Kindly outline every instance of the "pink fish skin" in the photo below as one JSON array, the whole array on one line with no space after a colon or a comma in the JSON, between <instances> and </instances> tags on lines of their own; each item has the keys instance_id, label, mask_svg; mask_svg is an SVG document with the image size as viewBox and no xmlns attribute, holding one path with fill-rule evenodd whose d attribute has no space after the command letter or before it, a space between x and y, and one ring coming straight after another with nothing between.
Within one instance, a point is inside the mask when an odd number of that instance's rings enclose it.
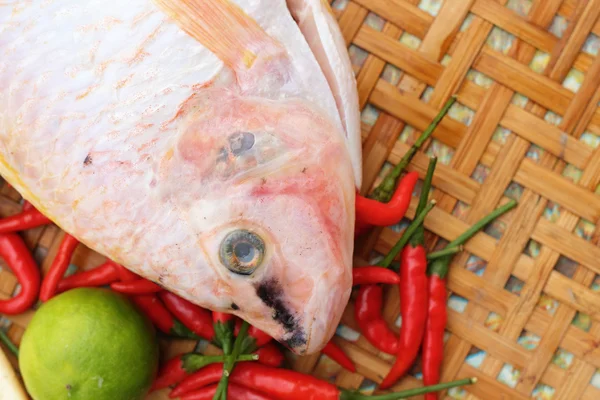
<instances>
[{"instance_id":1,"label":"pink fish skin","mask_svg":"<svg viewBox=\"0 0 600 400\"><path fill-rule=\"evenodd\" d=\"M234 313L303 355L319 351L333 335L350 296L353 243L355 191L361 185L360 124L356 85L343 38L325 0L91 0L8 0L0 3L0 174L35 206L87 246L189 300L208 309Z\"/></svg>"}]
</instances>

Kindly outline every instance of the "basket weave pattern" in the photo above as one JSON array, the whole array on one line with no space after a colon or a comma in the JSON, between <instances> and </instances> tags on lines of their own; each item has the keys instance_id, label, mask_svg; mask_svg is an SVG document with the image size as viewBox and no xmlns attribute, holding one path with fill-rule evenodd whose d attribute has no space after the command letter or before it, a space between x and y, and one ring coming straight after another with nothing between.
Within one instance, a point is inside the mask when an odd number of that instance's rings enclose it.
<instances>
[{"instance_id":1,"label":"basket weave pattern","mask_svg":"<svg viewBox=\"0 0 600 400\"><path fill-rule=\"evenodd\" d=\"M451 95L457 94L458 101L408 168L424 176L428 155L437 155L440 160L433 183L437 205L425 220L428 247L435 250L457 236L471 224L512 197L520 202L517 207L472 239L454 259L448 284L450 290L448 331L442 380L476 376L478 384L444 394L449 399L600 399L600 278L599 220L600 216L600 56L600 0L334 0L331 5L342 29L356 73L363 120L364 194L374 187L390 165L398 161ZM288 357L294 369L328 379L343 387L372 392L390 367L394 358L379 352L359 335L350 302L335 339L358 365L356 375L343 370L324 356ZM391 248L406 225L405 220L397 226L376 230L356 243L356 263L371 261ZM48 268L63 234L56 226L26 231L25 236L44 272ZM20 196L9 186L0 184L0 217L21 211ZM0 319L0 324L17 344L34 311L19 316ZM79 269L90 269L102 263L105 258L80 245L71 263ZM398 331L399 297L396 287L387 291L384 316ZM0 262L0 298L10 297L17 286L15 276ZM191 341L163 342L166 357L199 347ZM394 390L420 386L418 361L412 373L394 386ZM407 217L413 218L417 200L416 193ZM165 391L152 395L152 399L167 399ZM209 344L202 350L215 352Z\"/></svg>"}]
</instances>

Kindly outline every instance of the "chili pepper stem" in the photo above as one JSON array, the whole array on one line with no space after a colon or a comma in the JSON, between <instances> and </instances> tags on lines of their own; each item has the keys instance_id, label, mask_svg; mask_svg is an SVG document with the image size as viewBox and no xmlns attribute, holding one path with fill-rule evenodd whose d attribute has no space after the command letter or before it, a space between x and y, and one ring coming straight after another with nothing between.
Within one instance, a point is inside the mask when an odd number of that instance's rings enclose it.
<instances>
[{"instance_id":1,"label":"chili pepper stem","mask_svg":"<svg viewBox=\"0 0 600 400\"><path fill-rule=\"evenodd\" d=\"M492 221L513 208L517 205L516 201L511 199L509 202L499 207L478 221L446 246L448 248L455 247L463 244ZM446 275L450 264L451 256L446 256L437 259L432 262L429 268L429 273L438 275L443 279Z\"/></svg>"},{"instance_id":2,"label":"chili pepper stem","mask_svg":"<svg viewBox=\"0 0 600 400\"><path fill-rule=\"evenodd\" d=\"M406 390L399 392L390 393L381 395L364 395L359 393L343 391L340 395L340 400L390 400L403 399L428 393L440 391L456 387L474 384L477 382L477 378L473 377L439 384Z\"/></svg>"},{"instance_id":3,"label":"chili pepper stem","mask_svg":"<svg viewBox=\"0 0 600 400\"><path fill-rule=\"evenodd\" d=\"M453 255L462 251L464 246L460 245L462 246L452 247L447 247L441 250L435 252L429 253L426 258L430 261L443 257L451 255Z\"/></svg>"},{"instance_id":4,"label":"chili pepper stem","mask_svg":"<svg viewBox=\"0 0 600 400\"><path fill-rule=\"evenodd\" d=\"M437 163L437 158L435 156L429 159L428 169L427 169L420 196L415 215L419 215L423 210L426 207L430 192L433 176ZM424 235L425 231L422 223L416 230L414 234L409 238L409 242L415 247L424 244Z\"/></svg>"},{"instance_id":5,"label":"chili pepper stem","mask_svg":"<svg viewBox=\"0 0 600 400\"><path fill-rule=\"evenodd\" d=\"M420 214L416 216L412 222L404 232L402 236L382 261L376 265L383 267L388 267L392 262L398 254L405 246L407 244L411 237L423 222L425 218L429 212L434 206L436 202L433 199L424 209Z\"/></svg>"},{"instance_id":6,"label":"chili pepper stem","mask_svg":"<svg viewBox=\"0 0 600 400\"><path fill-rule=\"evenodd\" d=\"M426 206L431 187L433 177L437 163L437 158L438 157L434 156L429 159L428 168L426 172L422 187L418 205L416 210L416 214L419 214Z\"/></svg>"},{"instance_id":7,"label":"chili pepper stem","mask_svg":"<svg viewBox=\"0 0 600 400\"><path fill-rule=\"evenodd\" d=\"M4 330L0 329L0 342L4 343L4 344L17 358L19 355L19 351L17 347L10 339Z\"/></svg>"},{"instance_id":8,"label":"chili pepper stem","mask_svg":"<svg viewBox=\"0 0 600 400\"><path fill-rule=\"evenodd\" d=\"M395 188L397 178L410 162L416 153L426 140L431 136L435 129L447 113L451 107L456 101L456 96L452 96L445 104L440 111L434 118L430 125L425 129L408 151L390 173L386 176L382 182L372 193L369 197L379 201L388 202Z\"/></svg>"},{"instance_id":9,"label":"chili pepper stem","mask_svg":"<svg viewBox=\"0 0 600 400\"><path fill-rule=\"evenodd\" d=\"M458 237L449 243L446 247L453 247L464 244L468 240L489 223L503 214L515 207L518 203L512 199L510 201L496 209L478 221Z\"/></svg>"},{"instance_id":10,"label":"chili pepper stem","mask_svg":"<svg viewBox=\"0 0 600 400\"><path fill-rule=\"evenodd\" d=\"M208 356L200 354L192 353L191 354L187 354L182 357L182 361L183 367L188 373L191 373L210 364L223 362L226 363L233 359L234 355L220 355ZM242 354L237 357L234 361L255 361L259 359L259 356L256 354Z\"/></svg>"},{"instance_id":11,"label":"chili pepper stem","mask_svg":"<svg viewBox=\"0 0 600 400\"><path fill-rule=\"evenodd\" d=\"M234 344L232 352L232 357L228 359L225 363L225 370L227 374L230 374L234 367L235 362L240 353L242 349L242 345L247 334L249 327L249 322L244 321Z\"/></svg>"},{"instance_id":12,"label":"chili pepper stem","mask_svg":"<svg viewBox=\"0 0 600 400\"><path fill-rule=\"evenodd\" d=\"M227 389L230 375L235 365L236 360L240 354L244 340L247 335L249 325L247 321L244 321L241 327L238 335L234 343L233 348L231 352L231 357L225 361L223 368L223 375L218 385L215 395L213 399L216 400L222 399L226 399L227 393Z\"/></svg>"}]
</instances>

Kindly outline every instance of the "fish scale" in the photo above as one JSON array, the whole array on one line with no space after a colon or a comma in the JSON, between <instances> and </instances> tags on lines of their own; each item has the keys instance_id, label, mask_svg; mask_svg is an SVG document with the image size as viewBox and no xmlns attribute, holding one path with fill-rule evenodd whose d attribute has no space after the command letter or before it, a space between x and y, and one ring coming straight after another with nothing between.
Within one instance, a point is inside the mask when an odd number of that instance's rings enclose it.
<instances>
[{"instance_id":1,"label":"fish scale","mask_svg":"<svg viewBox=\"0 0 600 400\"><path fill-rule=\"evenodd\" d=\"M32 0L0 3L0 174L37 208L88 247L201 306L238 315L301 354L319 351L333 334L350 295L355 191L360 184L360 124L355 80L341 35L327 4L316 0L273 1L267 0L146 0L118 1Z\"/></svg>"}]
</instances>

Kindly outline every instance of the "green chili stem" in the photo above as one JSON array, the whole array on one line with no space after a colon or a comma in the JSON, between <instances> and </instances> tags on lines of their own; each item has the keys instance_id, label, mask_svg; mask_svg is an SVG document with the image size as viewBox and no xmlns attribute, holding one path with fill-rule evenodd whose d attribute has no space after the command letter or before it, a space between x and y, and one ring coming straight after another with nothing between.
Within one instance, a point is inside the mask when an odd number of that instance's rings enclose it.
<instances>
[{"instance_id":1,"label":"green chili stem","mask_svg":"<svg viewBox=\"0 0 600 400\"><path fill-rule=\"evenodd\" d=\"M4 330L0 329L0 341L5 344L5 345L17 358L19 355L19 351L17 347L10 339Z\"/></svg>"},{"instance_id":2,"label":"green chili stem","mask_svg":"<svg viewBox=\"0 0 600 400\"><path fill-rule=\"evenodd\" d=\"M455 247L463 244L492 221L513 208L517 205L516 201L511 199L509 202L504 205L499 207L478 221L474 224L462 234L458 237L449 243L446 247Z\"/></svg>"},{"instance_id":3,"label":"green chili stem","mask_svg":"<svg viewBox=\"0 0 600 400\"><path fill-rule=\"evenodd\" d=\"M240 354L245 339L249 328L249 324L247 321L243 321L243 322L238 335L236 339L231 353L231 357L225 361L223 370L223 374L219 383L213 400L226 399L227 395L228 380L231 373L235 365L235 363Z\"/></svg>"},{"instance_id":4,"label":"green chili stem","mask_svg":"<svg viewBox=\"0 0 600 400\"><path fill-rule=\"evenodd\" d=\"M434 252L432 252L427 255L427 259L431 261L432 260L450 255L453 255L463 250L463 246L459 246L457 247L447 247L441 250Z\"/></svg>"},{"instance_id":5,"label":"green chili stem","mask_svg":"<svg viewBox=\"0 0 600 400\"><path fill-rule=\"evenodd\" d=\"M437 157L433 155L429 160L428 166L424 180L420 197L416 212L417 215L426 207L431 186L432 180L437 163Z\"/></svg>"},{"instance_id":6,"label":"green chili stem","mask_svg":"<svg viewBox=\"0 0 600 400\"><path fill-rule=\"evenodd\" d=\"M477 378L473 377L434 385L410 389L402 391L380 395L366 395L354 392L341 391L340 400L390 400L403 399L428 393L440 391L456 387L474 384L477 382Z\"/></svg>"},{"instance_id":7,"label":"green chili stem","mask_svg":"<svg viewBox=\"0 0 600 400\"><path fill-rule=\"evenodd\" d=\"M183 367L188 373L192 373L210 364L220 362L226 362L233 358L233 355L220 355L208 356L194 353L190 353L185 355L182 357ZM243 354L239 355L235 361L253 361L258 360L258 356L253 354Z\"/></svg>"},{"instance_id":8,"label":"green chili stem","mask_svg":"<svg viewBox=\"0 0 600 400\"><path fill-rule=\"evenodd\" d=\"M224 374L223 374L220 381L219 382L217 389L213 398L213 400L227 400L227 391L229 380L228 382L229 376Z\"/></svg>"},{"instance_id":9,"label":"green chili stem","mask_svg":"<svg viewBox=\"0 0 600 400\"><path fill-rule=\"evenodd\" d=\"M423 144L432 134L452 106L456 101L456 96L452 96L445 104L440 111L434 118L430 125L426 128L400 161L384 179L381 183L372 193L369 197L382 202L388 202L391 198L395 188L398 178L406 167L410 162L416 153Z\"/></svg>"},{"instance_id":10,"label":"green chili stem","mask_svg":"<svg viewBox=\"0 0 600 400\"><path fill-rule=\"evenodd\" d=\"M383 267L389 267L393 260L404 247L408 242L410 238L423 222L426 216L431 210L435 206L435 201L431 201L420 214L416 216L416 217L403 233L401 237L382 261L376 265Z\"/></svg>"},{"instance_id":11,"label":"green chili stem","mask_svg":"<svg viewBox=\"0 0 600 400\"><path fill-rule=\"evenodd\" d=\"M515 207L518 203L514 200L511 200L504 205L499 207L478 221L457 238L449 243L446 248L456 247L463 244L493 220ZM438 275L440 278L444 278L447 274L451 259L453 258L449 255L444 257L438 258L431 263L429 267L429 273Z\"/></svg>"},{"instance_id":12,"label":"green chili stem","mask_svg":"<svg viewBox=\"0 0 600 400\"><path fill-rule=\"evenodd\" d=\"M257 350L256 341L253 337L249 336L247 336L244 341L242 347L241 353L245 354L249 354L254 352Z\"/></svg>"},{"instance_id":13,"label":"green chili stem","mask_svg":"<svg viewBox=\"0 0 600 400\"><path fill-rule=\"evenodd\" d=\"M225 366L226 374L229 375L232 371L235 364L236 360L240 355L245 338L246 338L249 327L249 323L247 321L243 321L241 328L234 344L233 350L230 358L225 362Z\"/></svg>"},{"instance_id":14,"label":"green chili stem","mask_svg":"<svg viewBox=\"0 0 600 400\"><path fill-rule=\"evenodd\" d=\"M224 354L227 355L231 354L232 347L233 335L234 330L233 321L228 321L224 323L220 321L214 323L215 337L213 341L217 346L222 348Z\"/></svg>"},{"instance_id":15,"label":"green chili stem","mask_svg":"<svg viewBox=\"0 0 600 400\"><path fill-rule=\"evenodd\" d=\"M436 166L437 162L437 157L433 156L435 157L430 158L428 166L421 191L421 193L415 215L419 215L426 206L428 200L431 187L432 180ZM415 232L411 239L410 238L410 243L415 247L419 245L424 246L424 231L425 233L422 223Z\"/></svg>"}]
</instances>

